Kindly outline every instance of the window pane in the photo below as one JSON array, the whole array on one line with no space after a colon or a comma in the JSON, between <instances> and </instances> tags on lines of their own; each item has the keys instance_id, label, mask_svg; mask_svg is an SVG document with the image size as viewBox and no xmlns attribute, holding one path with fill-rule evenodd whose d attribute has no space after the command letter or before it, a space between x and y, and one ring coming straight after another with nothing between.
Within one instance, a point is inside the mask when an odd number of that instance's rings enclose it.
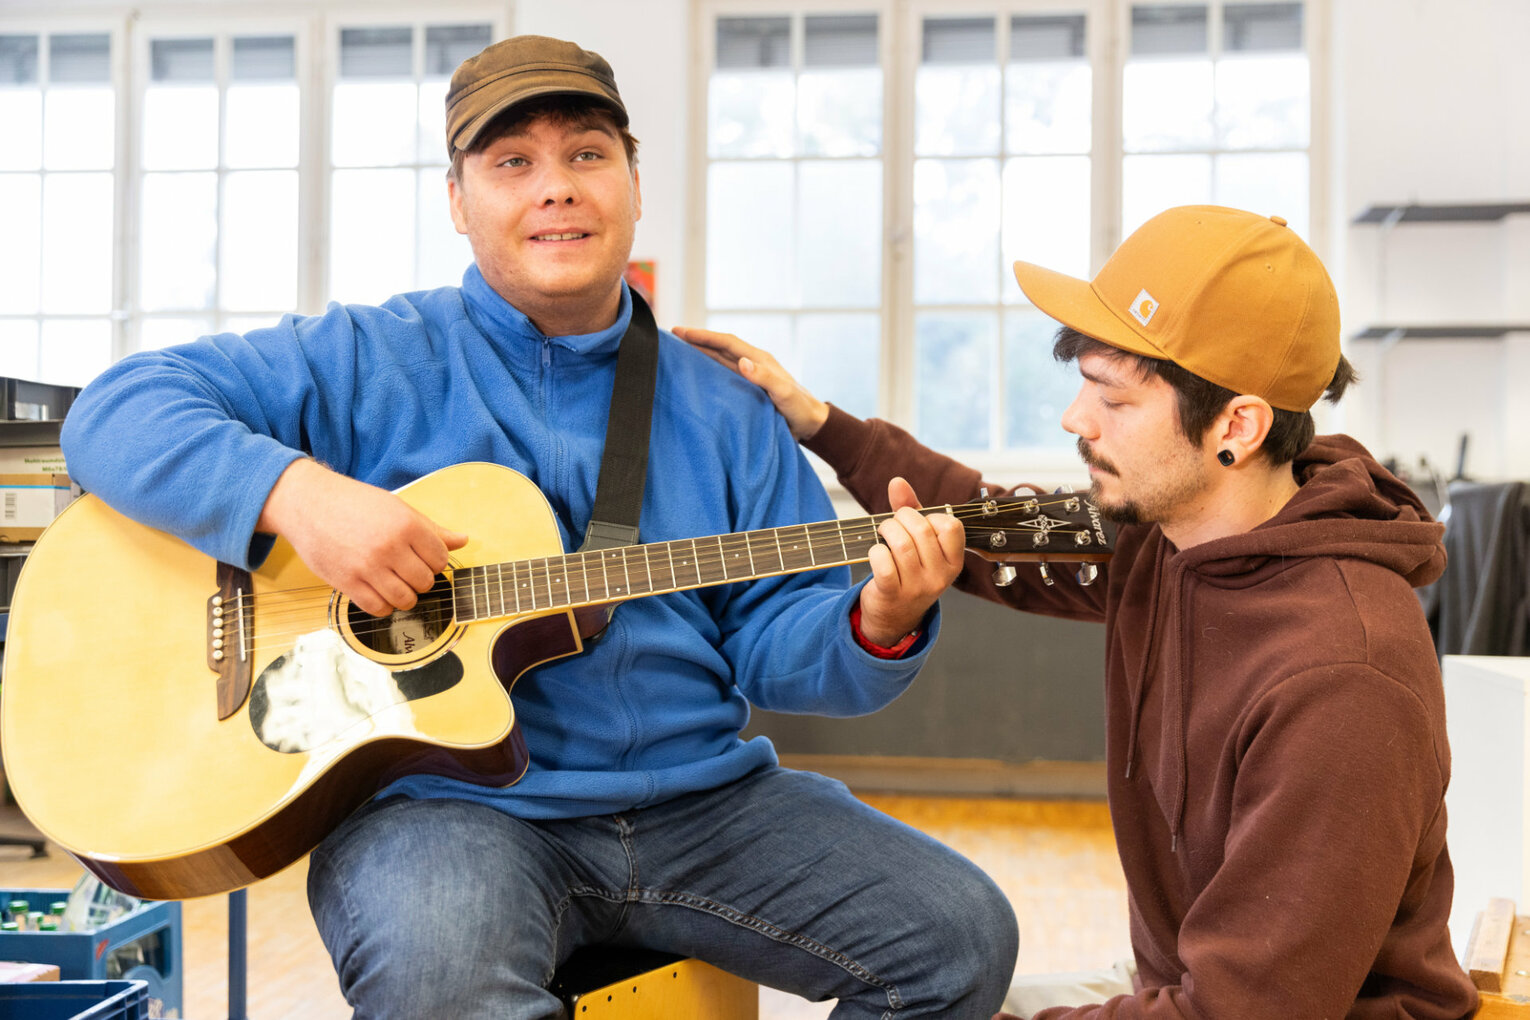
<instances>
[{"instance_id":1,"label":"window pane","mask_svg":"<svg viewBox=\"0 0 1530 1020\"><path fill-rule=\"evenodd\" d=\"M1000 71L996 64L984 66L920 66L916 76L916 152L920 155L996 154L1000 143Z\"/></svg>"},{"instance_id":2,"label":"window pane","mask_svg":"<svg viewBox=\"0 0 1530 1020\"><path fill-rule=\"evenodd\" d=\"M37 380L39 375L38 358L38 323L34 320L10 320L0 319L0 376L26 380Z\"/></svg>"},{"instance_id":3,"label":"window pane","mask_svg":"<svg viewBox=\"0 0 1530 1020\"><path fill-rule=\"evenodd\" d=\"M217 162L218 124L218 90L216 85L201 86L163 86L147 88L144 99L143 138L143 167L152 170L216 168Z\"/></svg>"},{"instance_id":4,"label":"window pane","mask_svg":"<svg viewBox=\"0 0 1530 1020\"><path fill-rule=\"evenodd\" d=\"M450 162L445 147L446 134L444 104L449 85L449 79L433 80L420 84L416 135L417 157L421 162L445 167ZM437 175L438 179L444 180L444 168L442 173Z\"/></svg>"},{"instance_id":5,"label":"window pane","mask_svg":"<svg viewBox=\"0 0 1530 1020\"><path fill-rule=\"evenodd\" d=\"M109 83L111 79L110 49L111 41L109 34L56 34L49 38L49 55L50 61L49 80L53 83L85 83L94 84Z\"/></svg>"},{"instance_id":6,"label":"window pane","mask_svg":"<svg viewBox=\"0 0 1530 1020\"><path fill-rule=\"evenodd\" d=\"M799 146L801 154L809 156L871 156L880 153L882 142L883 77L879 68L806 71L799 76Z\"/></svg>"},{"instance_id":7,"label":"window pane","mask_svg":"<svg viewBox=\"0 0 1530 1020\"><path fill-rule=\"evenodd\" d=\"M236 82L265 81L296 81L295 39L291 36L250 36L233 38L231 78Z\"/></svg>"},{"instance_id":8,"label":"window pane","mask_svg":"<svg viewBox=\"0 0 1530 1020\"><path fill-rule=\"evenodd\" d=\"M1300 51L1303 47L1303 5L1299 3L1229 3L1223 10L1223 49L1230 52L1265 51Z\"/></svg>"},{"instance_id":9,"label":"window pane","mask_svg":"<svg viewBox=\"0 0 1530 1020\"><path fill-rule=\"evenodd\" d=\"M876 67L879 63L878 36L878 19L876 15L856 15L852 16L807 16L804 23L804 67Z\"/></svg>"},{"instance_id":10,"label":"window pane","mask_svg":"<svg viewBox=\"0 0 1530 1020\"><path fill-rule=\"evenodd\" d=\"M1208 52L1208 13L1205 5L1181 5L1177 6L1134 6L1132 10L1131 43L1131 56L1201 54Z\"/></svg>"},{"instance_id":11,"label":"window pane","mask_svg":"<svg viewBox=\"0 0 1530 1020\"><path fill-rule=\"evenodd\" d=\"M1091 160L1087 157L1040 157L1008 160L1004 169L1004 206L1002 274L1006 301L1026 301L1009 268L1016 259L1034 263L1080 278L1090 278L1090 232Z\"/></svg>"},{"instance_id":12,"label":"window pane","mask_svg":"<svg viewBox=\"0 0 1530 1020\"><path fill-rule=\"evenodd\" d=\"M882 167L879 161L839 161L835 162L802 162L799 171L800 194L797 212L798 263L801 281L801 302L804 306L873 307L879 303L881 291L882 207Z\"/></svg>"},{"instance_id":13,"label":"window pane","mask_svg":"<svg viewBox=\"0 0 1530 1020\"><path fill-rule=\"evenodd\" d=\"M1306 152L1288 153L1251 153L1218 155L1215 162L1215 186L1213 200L1217 203L1247 210L1263 215L1278 215L1287 221L1291 229L1304 238L1309 236L1308 159Z\"/></svg>"},{"instance_id":14,"label":"window pane","mask_svg":"<svg viewBox=\"0 0 1530 1020\"><path fill-rule=\"evenodd\" d=\"M114 180L111 173L46 175L43 186L42 277L44 312L75 314L107 313L112 309Z\"/></svg>"},{"instance_id":15,"label":"window pane","mask_svg":"<svg viewBox=\"0 0 1530 1020\"><path fill-rule=\"evenodd\" d=\"M914 239L915 249L914 296L916 303L992 303L999 297L999 224L1000 176L998 160L918 160L914 170Z\"/></svg>"},{"instance_id":16,"label":"window pane","mask_svg":"<svg viewBox=\"0 0 1530 1020\"><path fill-rule=\"evenodd\" d=\"M194 39L154 39L150 43L151 80L155 82L174 82L211 83L215 81L214 58L214 41L210 38Z\"/></svg>"},{"instance_id":17,"label":"window pane","mask_svg":"<svg viewBox=\"0 0 1530 1020\"><path fill-rule=\"evenodd\" d=\"M709 153L712 158L790 157L793 152L795 90L792 73L788 70L747 70L743 71L718 71L709 82L708 131Z\"/></svg>"},{"instance_id":18,"label":"window pane","mask_svg":"<svg viewBox=\"0 0 1530 1020\"><path fill-rule=\"evenodd\" d=\"M39 37L35 35L10 35L0 34L0 85L33 84L39 82Z\"/></svg>"},{"instance_id":19,"label":"window pane","mask_svg":"<svg viewBox=\"0 0 1530 1020\"><path fill-rule=\"evenodd\" d=\"M772 68L790 67L791 63L790 50L790 19L783 17L769 18L718 18L716 25L716 68L721 69Z\"/></svg>"},{"instance_id":20,"label":"window pane","mask_svg":"<svg viewBox=\"0 0 1530 1020\"><path fill-rule=\"evenodd\" d=\"M1059 364L1052 358L1052 344L1059 324L1035 309L1005 311L1004 317L1004 370L1005 419L1004 442L1010 446L1068 447L1073 438L1062 429L1060 422L1063 413L1072 401L1080 382L1076 366Z\"/></svg>"},{"instance_id":21,"label":"window pane","mask_svg":"<svg viewBox=\"0 0 1530 1020\"><path fill-rule=\"evenodd\" d=\"M1173 206L1212 203L1211 157L1203 155L1166 155L1162 156L1126 156L1123 161L1123 189L1122 234L1128 235L1153 215Z\"/></svg>"},{"instance_id":22,"label":"window pane","mask_svg":"<svg viewBox=\"0 0 1530 1020\"><path fill-rule=\"evenodd\" d=\"M922 62L926 64L987 64L996 61L996 27L993 18L926 18L923 23L922 40Z\"/></svg>"},{"instance_id":23,"label":"window pane","mask_svg":"<svg viewBox=\"0 0 1530 1020\"><path fill-rule=\"evenodd\" d=\"M144 175L139 279L140 305L147 310L212 308L215 301L218 175L211 173L153 173Z\"/></svg>"},{"instance_id":24,"label":"window pane","mask_svg":"<svg viewBox=\"0 0 1530 1020\"><path fill-rule=\"evenodd\" d=\"M1165 151L1206 148L1212 144L1212 62L1208 59L1129 62L1123 72L1123 135L1127 151Z\"/></svg>"},{"instance_id":25,"label":"window pane","mask_svg":"<svg viewBox=\"0 0 1530 1020\"><path fill-rule=\"evenodd\" d=\"M0 170L35 170L41 166L42 112L42 96L39 89L0 88L0 125L4 126L5 144L0 145Z\"/></svg>"},{"instance_id":26,"label":"window pane","mask_svg":"<svg viewBox=\"0 0 1530 1020\"><path fill-rule=\"evenodd\" d=\"M90 170L111 168L114 163L115 129L115 94L110 87L72 87L48 90L44 97L43 136L44 167L53 170Z\"/></svg>"},{"instance_id":27,"label":"window pane","mask_svg":"<svg viewBox=\"0 0 1530 1020\"><path fill-rule=\"evenodd\" d=\"M4 222L4 243L0 245L0 313L35 314L39 309L40 266L42 208L40 175L0 175L0 221Z\"/></svg>"},{"instance_id":28,"label":"window pane","mask_svg":"<svg viewBox=\"0 0 1530 1020\"><path fill-rule=\"evenodd\" d=\"M340 77L345 78L412 77L412 29L408 27L342 28L340 43Z\"/></svg>"},{"instance_id":29,"label":"window pane","mask_svg":"<svg viewBox=\"0 0 1530 1020\"><path fill-rule=\"evenodd\" d=\"M1034 16L1020 15L1014 16L1011 21L1010 62L1050 62L1080 60L1086 58L1085 15L1071 15Z\"/></svg>"},{"instance_id":30,"label":"window pane","mask_svg":"<svg viewBox=\"0 0 1530 1020\"><path fill-rule=\"evenodd\" d=\"M820 314L799 315L797 322L797 348L802 354L800 370L794 372L810 391L856 415L864 417L876 414L881 340L881 316L873 313L843 314Z\"/></svg>"},{"instance_id":31,"label":"window pane","mask_svg":"<svg viewBox=\"0 0 1530 1020\"><path fill-rule=\"evenodd\" d=\"M1230 148L1306 147L1309 139L1309 62L1303 54L1248 57L1222 60L1216 66L1216 115L1221 144Z\"/></svg>"},{"instance_id":32,"label":"window pane","mask_svg":"<svg viewBox=\"0 0 1530 1020\"><path fill-rule=\"evenodd\" d=\"M269 309L280 310L294 308L297 298L298 254L298 174L293 171L233 172L225 179L223 225L219 240L221 247L221 306L229 310Z\"/></svg>"},{"instance_id":33,"label":"window pane","mask_svg":"<svg viewBox=\"0 0 1530 1020\"><path fill-rule=\"evenodd\" d=\"M788 314L727 313L710 313L705 324L707 329L733 334L773 355L789 373L800 379L805 360L795 341L794 315Z\"/></svg>"},{"instance_id":34,"label":"window pane","mask_svg":"<svg viewBox=\"0 0 1530 1020\"><path fill-rule=\"evenodd\" d=\"M415 212L415 175L412 170L382 170L337 170L333 175L331 191L332 213L331 227L330 300L376 304L391 295L414 288Z\"/></svg>"},{"instance_id":35,"label":"window pane","mask_svg":"<svg viewBox=\"0 0 1530 1020\"><path fill-rule=\"evenodd\" d=\"M459 64L488 46L492 41L492 27L487 24L467 24L463 25L437 25L427 26L425 32L425 76L433 78L437 77L449 79Z\"/></svg>"},{"instance_id":36,"label":"window pane","mask_svg":"<svg viewBox=\"0 0 1530 1020\"><path fill-rule=\"evenodd\" d=\"M214 332L211 319L199 317L147 317L140 322L137 346L138 350L157 349L190 342Z\"/></svg>"},{"instance_id":37,"label":"window pane","mask_svg":"<svg viewBox=\"0 0 1530 1020\"><path fill-rule=\"evenodd\" d=\"M105 319L93 320L45 320L41 327L38 381L56 385L83 386L111 364L112 357L111 322Z\"/></svg>"},{"instance_id":38,"label":"window pane","mask_svg":"<svg viewBox=\"0 0 1530 1020\"><path fill-rule=\"evenodd\" d=\"M1086 153L1090 151L1092 130L1092 74L1088 62L1031 62L1009 64L1005 76L1005 131L1007 152L1016 154Z\"/></svg>"},{"instance_id":39,"label":"window pane","mask_svg":"<svg viewBox=\"0 0 1530 1020\"><path fill-rule=\"evenodd\" d=\"M225 315L218 331L240 334L245 334L255 329L272 327L278 324L282 315L264 314L262 315Z\"/></svg>"},{"instance_id":40,"label":"window pane","mask_svg":"<svg viewBox=\"0 0 1530 1020\"><path fill-rule=\"evenodd\" d=\"M450 216L447 188L442 173L434 168L418 172L418 198L420 214L419 275L417 286L424 288L459 284L466 269L473 260L473 255L466 237L457 232Z\"/></svg>"},{"instance_id":41,"label":"window pane","mask_svg":"<svg viewBox=\"0 0 1530 1020\"><path fill-rule=\"evenodd\" d=\"M990 388L997 351L997 322L994 313L923 313L916 317L917 434L923 442L938 449L990 447L990 413L992 398Z\"/></svg>"},{"instance_id":42,"label":"window pane","mask_svg":"<svg viewBox=\"0 0 1530 1020\"><path fill-rule=\"evenodd\" d=\"M225 162L230 168L295 167L298 161L300 126L300 91L295 83L270 82L255 84L231 84L225 96Z\"/></svg>"},{"instance_id":43,"label":"window pane","mask_svg":"<svg viewBox=\"0 0 1530 1020\"><path fill-rule=\"evenodd\" d=\"M418 88L410 82L342 83L334 87L332 157L337 166L399 165L414 162L418 114L417 105Z\"/></svg>"},{"instance_id":44,"label":"window pane","mask_svg":"<svg viewBox=\"0 0 1530 1020\"><path fill-rule=\"evenodd\" d=\"M795 270L793 265L794 167L789 163L718 163L709 167L707 234L707 306L714 308L783 308L793 303Z\"/></svg>"}]
</instances>

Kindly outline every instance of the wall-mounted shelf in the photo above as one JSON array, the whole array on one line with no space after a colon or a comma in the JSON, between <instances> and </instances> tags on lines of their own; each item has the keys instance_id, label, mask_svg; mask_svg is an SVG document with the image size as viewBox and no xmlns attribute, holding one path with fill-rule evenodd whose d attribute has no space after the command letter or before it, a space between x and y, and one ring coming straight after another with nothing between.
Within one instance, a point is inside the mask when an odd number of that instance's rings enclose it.
<instances>
[{"instance_id":1,"label":"wall-mounted shelf","mask_svg":"<svg viewBox=\"0 0 1530 1020\"><path fill-rule=\"evenodd\" d=\"M1499 221L1512 214L1530 213L1530 202L1500 202L1492 203L1374 205L1366 208L1351 223L1389 225L1397 223L1482 223Z\"/></svg>"},{"instance_id":2,"label":"wall-mounted shelf","mask_svg":"<svg viewBox=\"0 0 1530 1020\"><path fill-rule=\"evenodd\" d=\"M1358 333L1352 334L1351 339L1356 341L1418 339L1498 339L1509 333L1530 332L1530 324L1520 325L1449 325L1371 326Z\"/></svg>"}]
</instances>

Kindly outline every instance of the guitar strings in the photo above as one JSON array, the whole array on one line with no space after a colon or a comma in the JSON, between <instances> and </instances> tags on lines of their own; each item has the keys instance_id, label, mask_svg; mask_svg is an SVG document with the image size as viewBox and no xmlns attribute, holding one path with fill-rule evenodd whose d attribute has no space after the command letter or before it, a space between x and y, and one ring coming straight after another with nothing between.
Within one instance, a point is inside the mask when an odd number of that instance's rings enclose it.
<instances>
[{"instance_id":1,"label":"guitar strings","mask_svg":"<svg viewBox=\"0 0 1530 1020\"><path fill-rule=\"evenodd\" d=\"M453 568L452 574L500 567L499 600L504 611L474 618L485 619L622 601L633 597L743 581L774 574L803 572L818 567L817 554L841 546L862 532L873 535L878 524L896 515L885 513L855 519L818 522L579 553L559 554L498 564ZM650 550L691 546L697 578L721 568L726 576L725 558L751 554L767 534L778 543L800 529L808 540L809 565L756 572L750 555L750 573L706 583L654 585ZM249 593L240 597L259 609L257 640L280 640L327 626L337 591L323 584ZM558 577L607 570L606 556L620 561L623 572L638 572L648 585L618 585L614 597L608 584L605 597L553 601L551 585L554 561L568 566ZM949 512L959 520L1001 519L1013 514L981 502L952 506L946 505L922 508L923 513ZM508 605L514 593L506 594L503 588L504 573L513 578L524 576L533 587L532 605L523 610ZM1056 493L1051 496L1005 497L1006 505L1032 501L1037 510L1063 505L1082 496ZM352 629L359 636L384 632L392 626L392 615L353 622ZM984 531L1012 536L1036 536L1041 528L995 524ZM863 554L839 553L821 562L823 568L865 561L869 556L869 546ZM454 597L450 580L434 591L421 594L420 604L442 603ZM1066 537L1091 533L1087 527L1053 526L1045 533ZM659 576L675 580L675 574L661 560ZM785 554L778 552L770 557L785 568ZM537 584L536 571L542 571L547 577ZM642 550L642 562L629 554Z\"/></svg>"}]
</instances>

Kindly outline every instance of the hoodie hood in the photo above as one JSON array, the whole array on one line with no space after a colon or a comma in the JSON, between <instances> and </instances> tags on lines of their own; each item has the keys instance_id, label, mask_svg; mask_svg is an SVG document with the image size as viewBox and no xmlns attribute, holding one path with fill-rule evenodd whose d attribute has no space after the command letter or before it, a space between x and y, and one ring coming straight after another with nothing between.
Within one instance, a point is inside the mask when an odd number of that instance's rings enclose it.
<instances>
[{"instance_id":1,"label":"hoodie hood","mask_svg":"<svg viewBox=\"0 0 1530 1020\"><path fill-rule=\"evenodd\" d=\"M1301 488L1278 514L1249 532L1203 543L1178 555L1184 568L1209 577L1227 577L1255 572L1273 560L1288 560L1294 557L1355 558L1383 566L1401 575L1415 588L1434 582L1444 571L1443 525L1433 521L1415 492L1383 467L1356 441L1346 436L1319 436L1296 460L1293 468Z\"/></svg>"}]
</instances>

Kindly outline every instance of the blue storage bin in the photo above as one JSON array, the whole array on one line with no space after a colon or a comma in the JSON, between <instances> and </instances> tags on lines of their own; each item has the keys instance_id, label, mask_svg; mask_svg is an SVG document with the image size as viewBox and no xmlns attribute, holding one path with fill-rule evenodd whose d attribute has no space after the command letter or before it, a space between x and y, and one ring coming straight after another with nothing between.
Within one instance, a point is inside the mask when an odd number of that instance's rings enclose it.
<instances>
[{"instance_id":1,"label":"blue storage bin","mask_svg":"<svg viewBox=\"0 0 1530 1020\"><path fill-rule=\"evenodd\" d=\"M180 1018L183 1007L182 983L183 963L181 903L145 901L137 909L94 931L52 932L0 932L0 960L59 965L61 981L143 981L146 986L146 1018ZM26 899L33 909L46 910L49 903L68 899L69 889L0 889L0 905L16 899ZM144 961L122 966L123 957L134 957L136 949L143 951ZM25 1014L0 1014L0 1020Z\"/></svg>"},{"instance_id":2,"label":"blue storage bin","mask_svg":"<svg viewBox=\"0 0 1530 1020\"><path fill-rule=\"evenodd\" d=\"M145 1020L149 1015L147 1007L147 986L143 981L70 981L0 984L0 1020Z\"/></svg>"}]
</instances>

